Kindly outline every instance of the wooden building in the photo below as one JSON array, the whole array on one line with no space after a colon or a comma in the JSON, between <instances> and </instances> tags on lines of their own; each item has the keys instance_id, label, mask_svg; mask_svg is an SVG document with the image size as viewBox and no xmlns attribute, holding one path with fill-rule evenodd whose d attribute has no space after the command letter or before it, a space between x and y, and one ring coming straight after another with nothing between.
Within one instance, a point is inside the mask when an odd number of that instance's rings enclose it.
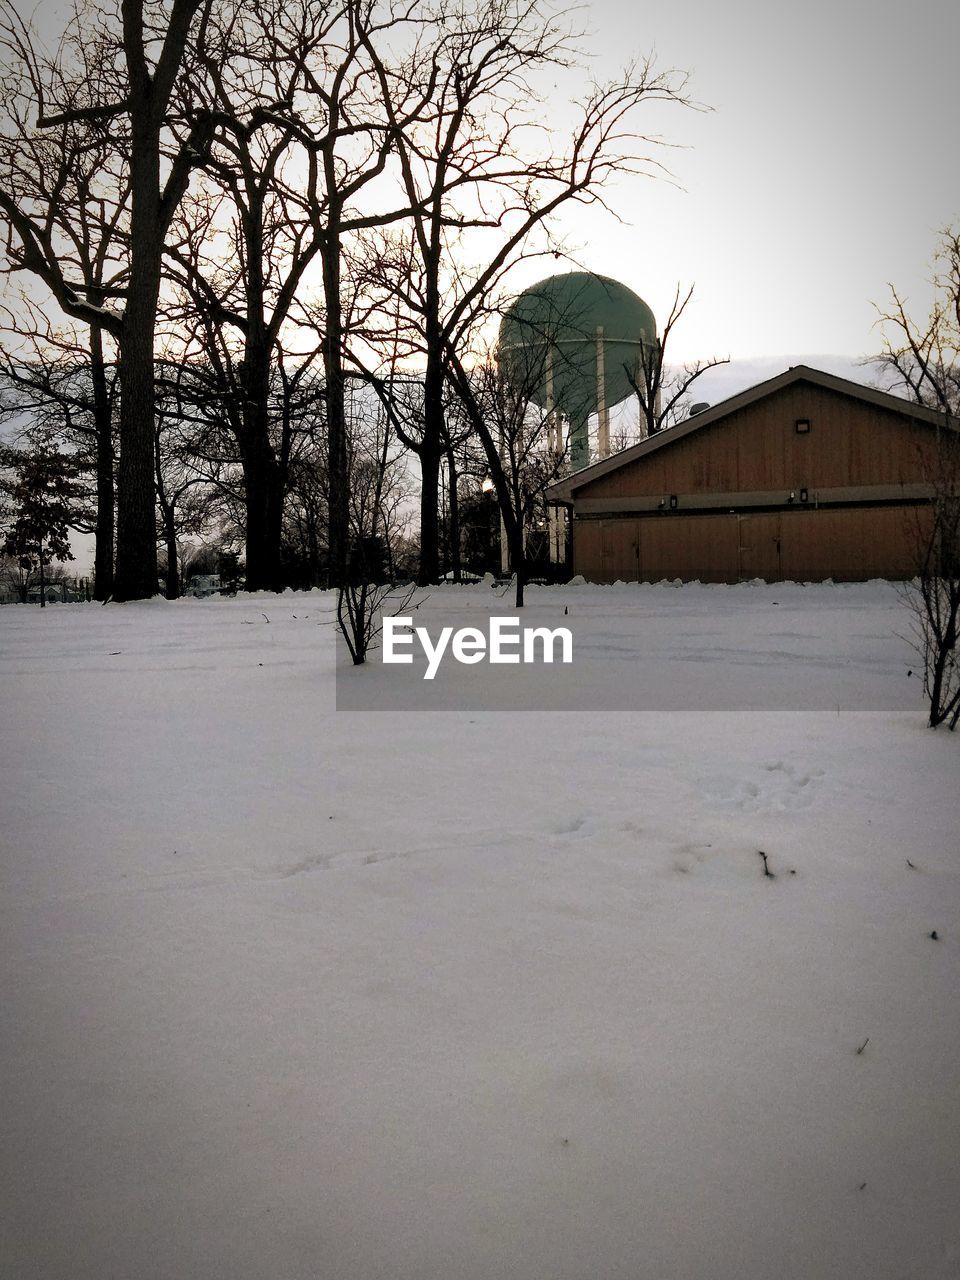
<instances>
[{"instance_id":1,"label":"wooden building","mask_svg":"<svg viewBox=\"0 0 960 1280\"><path fill-rule=\"evenodd\" d=\"M809 581L912 577L916 571L921 538L930 521L930 484L943 418L932 410L805 366L797 366L638 444L571 475L548 489L547 500L567 507L572 515L572 569L593 582L683 580L730 583L752 579Z\"/></svg>"}]
</instances>

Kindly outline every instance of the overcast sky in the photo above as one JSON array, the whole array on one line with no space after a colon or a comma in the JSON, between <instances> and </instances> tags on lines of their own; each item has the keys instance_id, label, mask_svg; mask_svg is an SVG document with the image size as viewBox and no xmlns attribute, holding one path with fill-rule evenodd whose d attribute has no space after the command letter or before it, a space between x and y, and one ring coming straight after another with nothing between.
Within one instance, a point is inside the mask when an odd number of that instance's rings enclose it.
<instances>
[{"instance_id":1,"label":"overcast sky","mask_svg":"<svg viewBox=\"0 0 960 1280\"><path fill-rule=\"evenodd\" d=\"M713 110L655 109L638 120L682 147L663 154L680 184L629 178L609 193L627 225L619 225L599 210L579 211L565 220L571 241L580 247L577 264L619 278L648 300L659 320L669 307L677 283L696 284L695 301L676 334L673 359L730 353L735 359L823 354L860 358L878 348L873 302L885 301L888 282L895 282L922 314L929 304L928 282L938 229L960 218L960 182L954 117L956 56L960 41L960 9L955 0L814 0L788 6L775 0L670 0L664 5L627 0L585 0L578 17L592 31L593 72L601 80L617 73L632 54L656 51L658 64L690 72L690 94ZM36 17L51 37L62 27L65 0L42 0ZM555 104L558 123L568 111L562 93Z\"/></svg>"},{"instance_id":2,"label":"overcast sky","mask_svg":"<svg viewBox=\"0 0 960 1280\"><path fill-rule=\"evenodd\" d=\"M892 280L924 311L930 298L926 285L938 230L960 217L960 167L956 161L955 65L960 39L960 5L930 0L894 5L888 0L814 0L796 6L758 0L676 0L652 6L624 0L592 0L583 8L584 21L595 29L596 74L613 72L630 51L656 49L659 63L689 70L691 94L714 109L704 115L678 109L654 114L658 126L686 148L665 157L684 190L659 182L629 181L616 192L616 204L632 225L621 227L594 212L570 224L585 266L621 279L647 299L659 319L669 305L677 281L696 284L696 304L678 330L674 358L731 353L735 358L824 353L857 357L877 349L873 301L882 302Z\"/></svg>"}]
</instances>

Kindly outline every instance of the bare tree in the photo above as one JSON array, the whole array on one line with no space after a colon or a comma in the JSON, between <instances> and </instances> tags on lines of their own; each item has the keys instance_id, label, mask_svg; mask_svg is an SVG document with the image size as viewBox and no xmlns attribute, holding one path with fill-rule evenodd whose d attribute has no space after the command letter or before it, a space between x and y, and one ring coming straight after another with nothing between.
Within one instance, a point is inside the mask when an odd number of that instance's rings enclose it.
<instances>
[{"instance_id":1,"label":"bare tree","mask_svg":"<svg viewBox=\"0 0 960 1280\"><path fill-rule=\"evenodd\" d=\"M381 632L383 610L389 603L401 610L408 606L414 595L414 588L395 588L388 572L387 543L390 534L391 490L396 486L398 466L397 445L386 415L373 404L373 415L363 407L350 415L350 541L346 575L337 592L337 620L354 665L362 665Z\"/></svg>"},{"instance_id":2,"label":"bare tree","mask_svg":"<svg viewBox=\"0 0 960 1280\"><path fill-rule=\"evenodd\" d=\"M535 75L548 67L563 68L575 60L576 36L563 17L552 16L538 0L466 0L453 11L444 8L435 17L442 34L429 59L419 59L420 75L432 80L432 114L403 122L394 102L409 85L370 48L394 136L400 170L411 210L409 253L400 253L392 289L402 298L419 334L423 371L423 413L420 434L404 440L419 458L421 473L420 583L435 581L439 570L438 488L445 436L443 390L451 354L461 361L469 334L519 256L533 252L533 238L567 202L601 203L604 182L614 171L650 173L657 166L644 155L650 140L637 133L631 124L636 108L646 100L683 101L683 78L672 72L656 72L649 61L633 66L620 81L595 87L583 103L571 138L563 145L542 126L550 111L537 89Z\"/></svg>"},{"instance_id":3,"label":"bare tree","mask_svg":"<svg viewBox=\"0 0 960 1280\"><path fill-rule=\"evenodd\" d=\"M914 632L924 667L924 689L929 705L929 723L933 728L944 722L953 730L960 719L960 664L958 660L958 639L960 635L960 439L955 428L944 427L938 437L930 478L932 519L918 522L918 538L921 557L918 577L909 589L914 616Z\"/></svg>"},{"instance_id":4,"label":"bare tree","mask_svg":"<svg viewBox=\"0 0 960 1280\"><path fill-rule=\"evenodd\" d=\"M345 398L349 335L345 319L343 274L348 243L373 229L389 226L415 213L416 194L404 183L384 182L403 131L436 118L434 52L443 27L434 11L393 0L346 0L338 39L327 46L328 79L315 93L322 109L315 147L317 177L314 221L323 238L322 262L324 359L329 487L329 553L332 581L341 582L346 574L350 528L348 481L349 469Z\"/></svg>"},{"instance_id":5,"label":"bare tree","mask_svg":"<svg viewBox=\"0 0 960 1280\"><path fill-rule=\"evenodd\" d=\"M316 164L312 163L313 129L301 116L315 74L320 73L327 41L338 25L339 6L267 0L236 13L215 11L209 24L204 90L216 132L203 164L203 183L182 204L167 251L167 272L178 287L199 355L220 379L221 412L236 441L244 477L247 588L253 590L281 588L280 552L283 503L292 442L284 399L277 400L278 366L290 349L291 313L304 277L322 247L322 235L314 224ZM303 369L309 366L317 352L304 353Z\"/></svg>"},{"instance_id":6,"label":"bare tree","mask_svg":"<svg viewBox=\"0 0 960 1280\"><path fill-rule=\"evenodd\" d=\"M515 606L524 606L524 593L529 571L527 538L536 512L542 505L543 491L564 472L570 442L561 435L559 418L537 402L536 394L543 381L547 347L538 352L532 351L522 371L515 361L508 372L490 358L468 371L454 352L448 357L448 374L463 409L484 452L488 475L494 486L509 551L509 565L515 579Z\"/></svg>"},{"instance_id":7,"label":"bare tree","mask_svg":"<svg viewBox=\"0 0 960 1280\"><path fill-rule=\"evenodd\" d=\"M33 128L29 120L38 100L33 88L25 92L22 71L7 73L6 117L0 135L0 209L5 194L42 227L45 252L56 255L60 273L77 294L97 309L116 296L124 274L129 191L117 167L117 142L108 129L97 129L83 122L47 129ZM48 413L61 418L71 448L79 444L94 463L97 481L95 592L100 601L112 595L115 518L115 437L117 398L117 369L115 345L101 324L65 316L55 322L33 295L29 256L11 225L7 233L6 258L9 265L0 358L7 389L29 412ZM102 36L87 34L83 48L83 73L94 83L108 59ZM5 40L0 20L0 47L13 57L29 42L7 11Z\"/></svg>"},{"instance_id":8,"label":"bare tree","mask_svg":"<svg viewBox=\"0 0 960 1280\"><path fill-rule=\"evenodd\" d=\"M662 327L658 340L649 352L645 352L632 368L624 366L624 370L637 399L640 413L642 437L649 437L689 416L691 387L708 370L729 363L729 357L713 357L685 363L678 367L667 366L667 347L672 334L693 296L695 286L690 286L682 299L678 285L670 311Z\"/></svg>"},{"instance_id":9,"label":"bare tree","mask_svg":"<svg viewBox=\"0 0 960 1280\"><path fill-rule=\"evenodd\" d=\"M950 228L943 232L936 259L933 307L926 321L914 322L901 295L891 286L892 305L880 315L884 343L879 359L885 369L887 386L943 414L942 426L937 427L934 447L923 454L923 466L930 493L930 507L917 522L919 574L907 595L914 613L914 630L924 669L924 688L929 704L929 723L933 728L945 722L953 730L960 720L960 664L958 660L958 633L960 629L960 375L960 232Z\"/></svg>"},{"instance_id":10,"label":"bare tree","mask_svg":"<svg viewBox=\"0 0 960 1280\"><path fill-rule=\"evenodd\" d=\"M182 537L201 534L207 525L213 491L200 459L204 447L203 428L192 415L181 412L185 397L179 393L182 386L181 368L177 367L167 374L161 363L155 424L155 474L157 506L160 519L160 543L164 549L164 573L167 599L177 599L182 592L178 545Z\"/></svg>"},{"instance_id":11,"label":"bare tree","mask_svg":"<svg viewBox=\"0 0 960 1280\"><path fill-rule=\"evenodd\" d=\"M102 297L102 288L71 277L64 245L71 232L55 227L54 204L64 209L62 190L37 198L0 186L0 205L14 234L10 242L17 265L42 278L64 313L110 335L118 345L121 389L115 598L123 600L152 595L156 590L157 572L154 488L154 346L163 251L169 227L195 166L209 146L213 126L208 112L195 110L184 68L194 50L202 48L210 0L173 0L147 8L142 0L121 0L119 20L112 8L78 7L55 54L42 53L32 32L9 3L4 8L3 45L22 75L16 89L24 108L18 113L24 145L37 136L116 139L118 168L110 177L129 192L129 215L123 283ZM105 37L94 42L88 34L92 27Z\"/></svg>"},{"instance_id":12,"label":"bare tree","mask_svg":"<svg viewBox=\"0 0 960 1280\"><path fill-rule=\"evenodd\" d=\"M384 180L395 145L367 53L367 43L386 47L392 59L406 29L425 25L414 7L383 0L340 0L328 5L306 0L269 0L245 8L241 19L223 26L211 19L215 52L205 63L214 141L204 165L216 194L204 189L183 212L181 241L170 252L172 272L189 294L191 307L210 318L207 337L220 347L219 362L235 404L228 415L243 461L247 506L247 575L250 588L278 585L282 502L289 456L271 434L267 400L273 362L282 341L292 345L290 333L311 325L318 336L327 439L329 575L334 582L345 572L349 530L348 451L345 418L345 353L349 338L350 282L346 277L350 241L367 229L392 223L408 212L402 188ZM411 78L399 111L402 122L425 109L429 98ZM319 304L310 299L311 275L318 276Z\"/></svg>"},{"instance_id":13,"label":"bare tree","mask_svg":"<svg viewBox=\"0 0 960 1280\"><path fill-rule=\"evenodd\" d=\"M885 386L921 404L940 410L954 420L960 417L960 230L949 228L942 232L935 259L933 306L927 319L918 323L909 314L906 301L894 286L890 285L891 305L887 310L878 308L883 345L879 359L885 370Z\"/></svg>"}]
</instances>

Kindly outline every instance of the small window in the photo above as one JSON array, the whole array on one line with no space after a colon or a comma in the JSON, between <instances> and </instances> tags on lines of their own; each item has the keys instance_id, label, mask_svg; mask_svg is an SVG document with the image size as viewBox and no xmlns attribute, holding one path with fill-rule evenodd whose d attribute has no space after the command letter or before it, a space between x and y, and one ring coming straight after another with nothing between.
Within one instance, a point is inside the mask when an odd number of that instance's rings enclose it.
<instances>
[{"instance_id":1,"label":"small window","mask_svg":"<svg viewBox=\"0 0 960 1280\"><path fill-rule=\"evenodd\" d=\"M811 424L809 419L797 419L795 422L795 430L797 434L805 434L809 433Z\"/></svg>"}]
</instances>

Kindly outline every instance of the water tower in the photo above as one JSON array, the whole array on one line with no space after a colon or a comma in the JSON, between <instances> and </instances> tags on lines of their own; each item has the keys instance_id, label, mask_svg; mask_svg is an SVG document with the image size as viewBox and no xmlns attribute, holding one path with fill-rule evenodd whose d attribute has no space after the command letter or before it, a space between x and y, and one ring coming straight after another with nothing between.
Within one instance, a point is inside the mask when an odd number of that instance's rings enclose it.
<instances>
[{"instance_id":1,"label":"water tower","mask_svg":"<svg viewBox=\"0 0 960 1280\"><path fill-rule=\"evenodd\" d=\"M650 308L636 293L613 279L590 272L572 272L547 278L522 292L503 317L499 332L498 359L514 389L545 409L551 420L551 444L558 447L563 438L558 416L568 420L570 428L570 455L573 471L589 464L588 421L592 413L598 414L598 453L601 458L609 455L609 410L632 394L628 374L641 383L640 365L651 360L657 349L656 321Z\"/></svg>"}]
</instances>

